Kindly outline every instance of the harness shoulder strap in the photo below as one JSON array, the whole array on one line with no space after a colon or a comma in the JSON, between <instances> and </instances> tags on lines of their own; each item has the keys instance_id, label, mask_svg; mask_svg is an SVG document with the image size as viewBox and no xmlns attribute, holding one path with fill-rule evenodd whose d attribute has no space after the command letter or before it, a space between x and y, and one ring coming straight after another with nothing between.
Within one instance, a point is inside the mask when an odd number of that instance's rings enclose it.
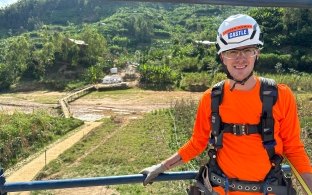
<instances>
[{"instance_id":1,"label":"harness shoulder strap","mask_svg":"<svg viewBox=\"0 0 312 195\"><path fill-rule=\"evenodd\" d=\"M260 131L262 138L263 144L266 149L270 159L274 156L275 152L274 146L276 145L276 142L274 138L274 128L273 107L277 101L278 93L276 82L272 79L271 79L260 77L261 86L260 89L260 96L262 103L262 112L260 124Z\"/></svg>"},{"instance_id":2,"label":"harness shoulder strap","mask_svg":"<svg viewBox=\"0 0 312 195\"><path fill-rule=\"evenodd\" d=\"M211 125L212 123L211 141L216 149L221 148L222 148L222 144L223 132L221 131L222 127L222 123L221 118L219 114L219 105L221 104L223 96L224 89L224 85L225 81L224 80L216 84L212 87L211 94Z\"/></svg>"}]
</instances>

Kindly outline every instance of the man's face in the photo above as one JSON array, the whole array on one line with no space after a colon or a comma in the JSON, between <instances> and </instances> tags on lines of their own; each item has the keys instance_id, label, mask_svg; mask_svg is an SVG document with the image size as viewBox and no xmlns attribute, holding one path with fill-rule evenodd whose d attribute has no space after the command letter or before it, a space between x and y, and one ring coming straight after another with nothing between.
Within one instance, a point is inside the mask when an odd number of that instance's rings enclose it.
<instances>
[{"instance_id":1,"label":"man's face","mask_svg":"<svg viewBox=\"0 0 312 195\"><path fill-rule=\"evenodd\" d=\"M245 47L241 47L222 52L220 56L222 61L233 78L237 80L242 80L244 79L253 71L254 67L255 60L256 60L260 52L259 49L254 46L243 46Z\"/></svg>"}]
</instances>

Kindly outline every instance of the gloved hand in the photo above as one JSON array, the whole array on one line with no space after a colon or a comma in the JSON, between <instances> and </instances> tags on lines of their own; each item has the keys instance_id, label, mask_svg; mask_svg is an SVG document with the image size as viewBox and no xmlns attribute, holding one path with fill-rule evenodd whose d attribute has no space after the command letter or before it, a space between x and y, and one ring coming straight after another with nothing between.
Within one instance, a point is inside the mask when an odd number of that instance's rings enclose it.
<instances>
[{"instance_id":1,"label":"gloved hand","mask_svg":"<svg viewBox=\"0 0 312 195\"><path fill-rule=\"evenodd\" d=\"M161 173L165 172L167 170L165 166L162 164L156 164L158 165L154 165L150 167L148 167L139 172L141 174L147 175L144 181L143 180L143 185L145 186L150 183L151 184L153 179L155 178Z\"/></svg>"}]
</instances>

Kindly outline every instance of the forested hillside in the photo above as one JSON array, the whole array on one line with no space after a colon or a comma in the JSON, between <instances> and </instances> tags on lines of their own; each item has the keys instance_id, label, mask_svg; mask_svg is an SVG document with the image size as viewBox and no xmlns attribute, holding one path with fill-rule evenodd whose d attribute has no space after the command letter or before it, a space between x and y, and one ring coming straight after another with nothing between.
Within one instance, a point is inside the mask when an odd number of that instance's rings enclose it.
<instances>
[{"instance_id":1,"label":"forested hillside","mask_svg":"<svg viewBox=\"0 0 312 195\"><path fill-rule=\"evenodd\" d=\"M0 27L1 31L10 29L13 31L9 33L23 32L36 29L45 24L54 24L67 25L68 23L72 23L79 24L85 22L93 22L97 21L102 17L108 16L114 13L118 7L127 5L127 3L116 2L112 1L103 0L22 0L14 4L1 11L0 23Z\"/></svg>"},{"instance_id":2,"label":"forested hillside","mask_svg":"<svg viewBox=\"0 0 312 195\"><path fill-rule=\"evenodd\" d=\"M215 41L216 31L221 21L231 14L244 13L251 15L258 21L262 29L265 44L257 68L258 72L294 73L299 75L303 72L311 73L312 53L311 47L312 43L312 11L308 9L263 8L234 7L188 4L148 3L133 3L93 0L23 0L1 11L0 18L1 45L0 50L0 89L7 89L25 80L38 82L56 89L65 89L69 83L88 83L97 82L113 66L124 68L128 62L140 63L139 70L141 74L140 82L142 86L162 88L180 87L189 91L189 84L195 80L203 85L201 90L206 89L210 82L208 78L213 79L220 70L221 65L216 59L214 46L208 46L196 43L197 40L204 40Z\"/></svg>"}]
</instances>

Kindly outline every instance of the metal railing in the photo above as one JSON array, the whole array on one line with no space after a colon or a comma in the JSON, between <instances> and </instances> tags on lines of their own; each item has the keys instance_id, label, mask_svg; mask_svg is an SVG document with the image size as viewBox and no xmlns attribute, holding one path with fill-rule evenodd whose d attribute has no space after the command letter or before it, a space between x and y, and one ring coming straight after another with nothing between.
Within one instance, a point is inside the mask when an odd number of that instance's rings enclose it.
<instances>
[{"instance_id":1,"label":"metal railing","mask_svg":"<svg viewBox=\"0 0 312 195\"><path fill-rule=\"evenodd\" d=\"M80 187L97 186L114 185L127 184L138 183L142 183L146 176L141 174L129 175L110 176L104 177L80 178L71 179L49 180L36 181L18 182L5 182L5 178L2 170L0 170L0 195L6 194L8 192L30 191L39 190L56 189L71 188ZM196 175L197 175L197 171L185 171L183 172L170 172L161 174L154 180L155 182L160 181L167 181L186 180L190 180L195 179ZM290 167L287 165L283 165L282 168L285 173L290 173Z\"/></svg>"}]
</instances>

